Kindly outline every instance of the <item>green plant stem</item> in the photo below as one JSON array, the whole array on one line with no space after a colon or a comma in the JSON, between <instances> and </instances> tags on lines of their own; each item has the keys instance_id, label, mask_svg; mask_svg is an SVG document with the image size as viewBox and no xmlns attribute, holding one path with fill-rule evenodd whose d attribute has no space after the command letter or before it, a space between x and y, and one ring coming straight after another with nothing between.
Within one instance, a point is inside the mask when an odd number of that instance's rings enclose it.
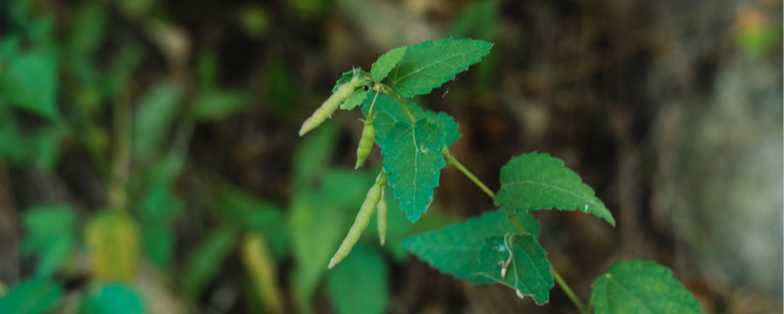
<instances>
[{"instance_id":1,"label":"green plant stem","mask_svg":"<svg viewBox=\"0 0 784 314\"><path fill-rule=\"evenodd\" d=\"M495 200L495 193L488 187L469 170L453 156L449 150L445 148L443 152L448 164L454 167L476 185L487 195L492 199Z\"/></svg>"},{"instance_id":2,"label":"green plant stem","mask_svg":"<svg viewBox=\"0 0 784 314\"><path fill-rule=\"evenodd\" d=\"M589 314L589 312L582 301L575 293L569 285L561 276L555 269L551 264L551 272L555 280L560 287L575 306L581 314Z\"/></svg>"},{"instance_id":3,"label":"green plant stem","mask_svg":"<svg viewBox=\"0 0 784 314\"><path fill-rule=\"evenodd\" d=\"M442 152L447 161L448 164L454 167L484 192L488 196L495 201L495 193L484 184L480 179L469 170L459 161L453 156L449 150L445 148ZM581 314L589 314L584 304L578 296L574 292L570 285L560 276L551 263L551 272L553 275L557 284L564 292ZM510 215L510 220L520 232L526 232L525 227Z\"/></svg>"}]
</instances>

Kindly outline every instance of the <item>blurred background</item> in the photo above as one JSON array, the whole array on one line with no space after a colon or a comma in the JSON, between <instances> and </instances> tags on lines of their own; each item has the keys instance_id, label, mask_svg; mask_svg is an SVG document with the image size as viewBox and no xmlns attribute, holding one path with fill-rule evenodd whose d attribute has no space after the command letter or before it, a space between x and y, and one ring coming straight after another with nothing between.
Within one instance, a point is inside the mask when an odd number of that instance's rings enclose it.
<instances>
[{"instance_id":1,"label":"blurred background","mask_svg":"<svg viewBox=\"0 0 784 314\"><path fill-rule=\"evenodd\" d=\"M373 225L343 265L327 272L327 261L343 237L380 164L376 148L365 171L351 171L362 124L357 113L339 113L320 130L301 139L296 135L301 122L326 98L340 73L354 66L368 68L378 55L397 46L450 36L482 38L496 43L488 59L418 102L432 109L449 113L460 123L461 135L452 152L490 186L497 189L499 169L513 156L527 151L546 151L563 159L591 185L619 220L616 229L582 213L540 213L543 243L553 264L585 300L593 280L619 258L647 258L671 267L709 313L782 313L782 2L773 0L655 1L604 0L600 1L296 0L287 1L3 0L0 4L0 295L21 284L38 294L24 302L58 313L577 313L559 288L552 289L550 305L539 307L502 286L475 286L444 275L405 253L400 243L407 235L435 228L493 209L493 203L454 169L445 169L433 208L413 226L399 215L391 216L389 243L381 248Z\"/></svg>"}]
</instances>

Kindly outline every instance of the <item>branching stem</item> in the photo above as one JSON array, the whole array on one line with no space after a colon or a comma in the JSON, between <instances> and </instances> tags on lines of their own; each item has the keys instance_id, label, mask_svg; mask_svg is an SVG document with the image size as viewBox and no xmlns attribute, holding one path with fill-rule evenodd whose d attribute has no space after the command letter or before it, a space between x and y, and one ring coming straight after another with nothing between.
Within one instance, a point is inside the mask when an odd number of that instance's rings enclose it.
<instances>
[{"instance_id":1,"label":"branching stem","mask_svg":"<svg viewBox=\"0 0 784 314\"><path fill-rule=\"evenodd\" d=\"M445 148L442 152L448 164L454 167L466 177L495 202L495 193L490 189L483 182L452 155L450 151ZM574 292L570 286L555 269L551 263L551 272L556 282L575 306L581 314L590 314L582 301ZM519 232L526 232L525 228L518 220L511 216L509 218Z\"/></svg>"}]
</instances>

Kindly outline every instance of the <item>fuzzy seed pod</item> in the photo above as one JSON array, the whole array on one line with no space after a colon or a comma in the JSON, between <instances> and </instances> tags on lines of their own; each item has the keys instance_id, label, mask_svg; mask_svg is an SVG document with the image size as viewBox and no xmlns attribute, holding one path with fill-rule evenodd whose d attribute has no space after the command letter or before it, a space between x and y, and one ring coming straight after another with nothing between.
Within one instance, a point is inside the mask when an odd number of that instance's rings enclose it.
<instances>
[{"instance_id":1,"label":"fuzzy seed pod","mask_svg":"<svg viewBox=\"0 0 784 314\"><path fill-rule=\"evenodd\" d=\"M385 177L382 171L378 176L374 185L369 190L364 201L359 210L353 224L336 252L329 262L328 268L332 268L344 259L350 252L359 239L362 233L366 229L374 210L378 203L385 183Z\"/></svg>"},{"instance_id":2,"label":"fuzzy seed pod","mask_svg":"<svg viewBox=\"0 0 784 314\"><path fill-rule=\"evenodd\" d=\"M385 193L383 189L382 189L379 201L377 207L377 226L379 235L380 245L384 246L385 242L387 229L387 205L385 199Z\"/></svg>"},{"instance_id":3,"label":"fuzzy seed pod","mask_svg":"<svg viewBox=\"0 0 784 314\"><path fill-rule=\"evenodd\" d=\"M359 141L356 153L357 157L355 165L355 170L361 167L367 159L371 152L373 148L375 136L375 130L372 122L372 118L369 117L364 123L364 125L360 140Z\"/></svg>"},{"instance_id":4,"label":"fuzzy seed pod","mask_svg":"<svg viewBox=\"0 0 784 314\"><path fill-rule=\"evenodd\" d=\"M307 119L305 121L299 131L299 136L302 136L307 133L316 128L332 115L338 108L340 104L344 102L353 92L358 87L363 84L363 79L355 75L350 81L342 85Z\"/></svg>"}]
</instances>

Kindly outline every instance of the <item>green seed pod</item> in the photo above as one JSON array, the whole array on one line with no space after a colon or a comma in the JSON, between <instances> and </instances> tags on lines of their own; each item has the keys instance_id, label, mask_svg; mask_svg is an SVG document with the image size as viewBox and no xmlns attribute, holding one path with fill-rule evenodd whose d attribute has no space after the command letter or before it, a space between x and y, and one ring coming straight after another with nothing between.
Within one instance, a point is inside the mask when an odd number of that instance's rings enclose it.
<instances>
[{"instance_id":1,"label":"green seed pod","mask_svg":"<svg viewBox=\"0 0 784 314\"><path fill-rule=\"evenodd\" d=\"M385 199L385 193L383 189L382 189L379 201L377 207L377 226L379 235L380 245L384 246L385 242L387 229L387 205Z\"/></svg>"},{"instance_id":2,"label":"green seed pod","mask_svg":"<svg viewBox=\"0 0 784 314\"><path fill-rule=\"evenodd\" d=\"M364 83L364 80L357 75L355 75L350 81L342 85L307 119L305 121L299 131L299 136L302 136L307 133L316 128L332 115L338 108L340 104L344 102L353 92L358 87Z\"/></svg>"},{"instance_id":3,"label":"green seed pod","mask_svg":"<svg viewBox=\"0 0 784 314\"><path fill-rule=\"evenodd\" d=\"M355 165L355 170L361 167L367 159L372 150L374 144L375 136L375 131L374 127L372 123L372 116L364 122L364 125L360 140L359 141L356 153L357 155L357 159Z\"/></svg>"},{"instance_id":4,"label":"green seed pod","mask_svg":"<svg viewBox=\"0 0 784 314\"><path fill-rule=\"evenodd\" d=\"M381 192L383 190L386 178L382 172L378 176L374 185L369 190L363 203L358 212L354 222L341 244L329 263L328 268L332 268L344 259L350 252L353 247L357 242L368 224L375 208L380 200Z\"/></svg>"}]
</instances>

